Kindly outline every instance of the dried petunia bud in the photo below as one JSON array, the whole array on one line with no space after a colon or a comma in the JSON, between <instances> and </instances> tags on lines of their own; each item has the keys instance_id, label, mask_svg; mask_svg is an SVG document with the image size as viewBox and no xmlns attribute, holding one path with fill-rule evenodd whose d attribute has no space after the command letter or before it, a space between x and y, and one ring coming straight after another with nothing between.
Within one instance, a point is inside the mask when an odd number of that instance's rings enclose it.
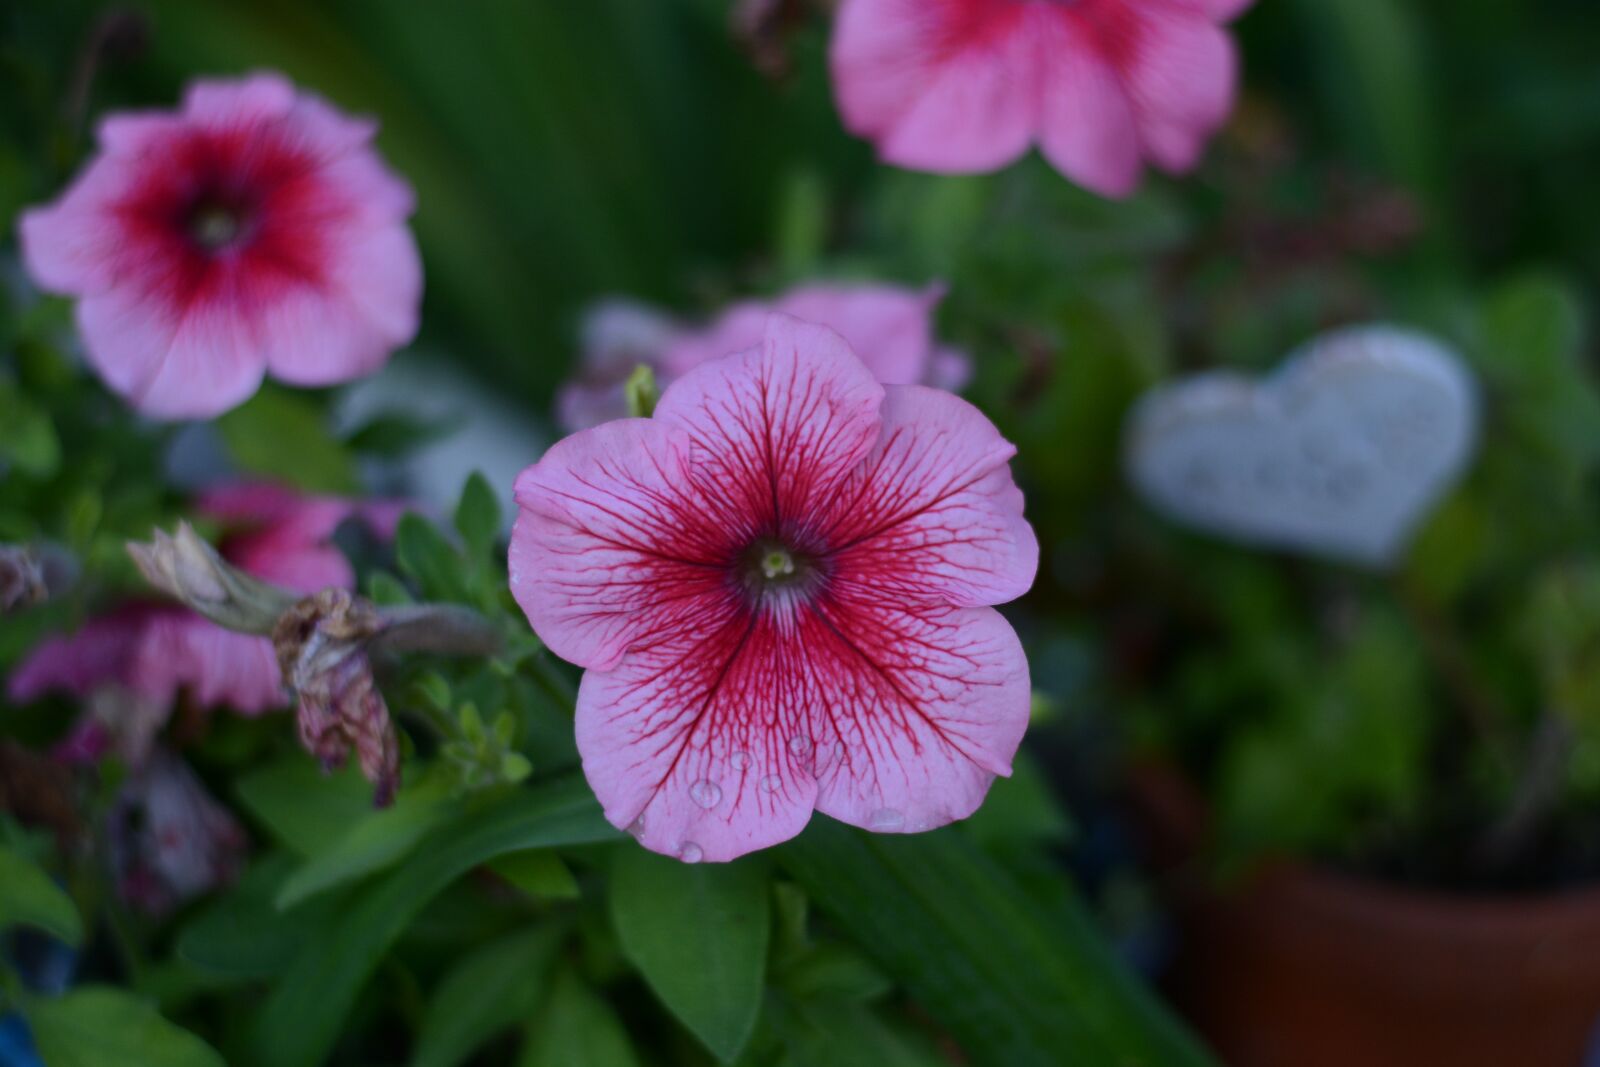
<instances>
[{"instance_id":1,"label":"dried petunia bud","mask_svg":"<svg viewBox=\"0 0 1600 1067\"><path fill-rule=\"evenodd\" d=\"M150 543L129 543L127 549L147 581L159 590L226 628L244 633L271 634L277 621L295 602L292 593L254 578L230 564L186 523L180 523L173 536L156 529Z\"/></svg>"},{"instance_id":2,"label":"dried petunia bud","mask_svg":"<svg viewBox=\"0 0 1600 1067\"><path fill-rule=\"evenodd\" d=\"M272 635L283 676L297 694L297 729L303 746L327 768L342 766L353 749L364 776L376 785L375 804L384 806L391 802L399 784L400 762L398 739L386 705L374 679L368 654L370 642L384 630L384 620L372 603L341 589L329 589L300 601L284 613Z\"/></svg>"},{"instance_id":3,"label":"dried petunia bud","mask_svg":"<svg viewBox=\"0 0 1600 1067\"><path fill-rule=\"evenodd\" d=\"M0 615L32 606L46 599L48 591L43 563L38 554L30 548L9 544L0 546Z\"/></svg>"}]
</instances>

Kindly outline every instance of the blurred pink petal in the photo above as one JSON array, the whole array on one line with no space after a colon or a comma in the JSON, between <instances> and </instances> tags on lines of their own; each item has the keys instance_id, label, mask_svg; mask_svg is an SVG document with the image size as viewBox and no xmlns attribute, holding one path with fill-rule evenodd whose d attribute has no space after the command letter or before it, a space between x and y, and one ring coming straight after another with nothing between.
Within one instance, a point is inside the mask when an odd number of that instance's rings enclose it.
<instances>
[{"instance_id":1,"label":"blurred pink petal","mask_svg":"<svg viewBox=\"0 0 1600 1067\"><path fill-rule=\"evenodd\" d=\"M948 173L988 172L1009 164L1035 144L1062 173L1103 196L1125 196L1135 188L1145 160L1171 172L1188 170L1232 108L1236 61L1232 40L1218 27L1250 6L1247 0L842 0L829 52L836 98L846 128L875 143L884 161L909 168Z\"/></svg>"},{"instance_id":2,"label":"blurred pink petal","mask_svg":"<svg viewBox=\"0 0 1600 1067\"><path fill-rule=\"evenodd\" d=\"M521 475L511 551L512 589L538 635L556 652L586 668L575 724L585 771L612 823L629 829L649 848L691 861L728 859L793 837L817 809L866 829L905 833L942 825L975 811L995 774L1007 774L1029 716L1028 668L1016 636L990 605L1018 596L1032 584L1039 552L1007 465L1013 450L974 408L954 396L919 386L882 386L836 333L773 314L758 348L693 368L665 392L652 419L618 420L567 438Z\"/></svg>"},{"instance_id":3,"label":"blurred pink petal","mask_svg":"<svg viewBox=\"0 0 1600 1067\"><path fill-rule=\"evenodd\" d=\"M259 74L233 81L197 81L176 113L140 112L109 116L100 127L100 152L55 203L23 212L19 226L25 263L41 288L81 299L76 312L89 360L109 386L146 414L166 419L215 416L250 397L267 373L296 384L324 385L372 373L415 334L422 279L420 261L406 221L414 206L409 187L386 168L371 148L374 123L345 116L276 75Z\"/></svg>"},{"instance_id":4,"label":"blurred pink petal","mask_svg":"<svg viewBox=\"0 0 1600 1067\"><path fill-rule=\"evenodd\" d=\"M622 383L639 363L653 367L663 387L700 364L760 345L767 318L775 311L827 327L842 335L876 378L884 384L932 384L951 389L965 384L970 369L963 354L936 346L932 321L946 288L937 282L918 289L879 283L816 283L796 287L772 300L745 300L729 306L701 329L668 328L665 320L636 305L610 301L588 320L581 379L565 388L558 402L559 421L571 432L627 415Z\"/></svg>"},{"instance_id":5,"label":"blurred pink petal","mask_svg":"<svg viewBox=\"0 0 1600 1067\"><path fill-rule=\"evenodd\" d=\"M26 703L51 692L64 692L84 701L101 700L63 744L63 754L77 758L106 740L127 761L138 764L181 692L205 708L224 707L249 716L285 707L289 700L270 639L232 632L176 605L135 603L89 621L75 634L47 638L13 670L6 691L13 703ZM348 561L330 539L341 522L351 518L365 522L379 538L389 539L405 503L398 501L363 501L303 495L277 484L241 482L211 488L196 500L196 510L227 525L219 546L224 557L250 574L305 594L351 586L355 577Z\"/></svg>"}]
</instances>

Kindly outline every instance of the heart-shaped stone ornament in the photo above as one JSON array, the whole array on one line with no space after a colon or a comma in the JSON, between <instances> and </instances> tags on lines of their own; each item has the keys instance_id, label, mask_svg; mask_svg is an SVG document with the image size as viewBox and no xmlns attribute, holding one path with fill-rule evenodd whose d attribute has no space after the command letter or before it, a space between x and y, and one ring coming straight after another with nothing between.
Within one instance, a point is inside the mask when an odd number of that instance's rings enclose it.
<instances>
[{"instance_id":1,"label":"heart-shaped stone ornament","mask_svg":"<svg viewBox=\"0 0 1600 1067\"><path fill-rule=\"evenodd\" d=\"M1345 328L1319 337L1291 355L1276 372L1259 382L1231 372L1208 372L1151 390L1132 410L1126 427L1125 456L1129 477L1148 503L1174 520L1246 543L1283 548L1373 566L1393 564L1417 525L1463 471L1475 447L1477 416L1475 381L1459 359L1435 338L1409 330L1382 324Z\"/></svg>"}]
</instances>

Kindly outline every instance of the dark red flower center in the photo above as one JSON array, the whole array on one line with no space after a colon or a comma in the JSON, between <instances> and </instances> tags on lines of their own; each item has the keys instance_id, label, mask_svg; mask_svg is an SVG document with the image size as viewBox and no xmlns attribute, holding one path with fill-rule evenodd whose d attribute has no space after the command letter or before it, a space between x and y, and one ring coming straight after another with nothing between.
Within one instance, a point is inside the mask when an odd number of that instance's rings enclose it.
<instances>
[{"instance_id":1,"label":"dark red flower center","mask_svg":"<svg viewBox=\"0 0 1600 1067\"><path fill-rule=\"evenodd\" d=\"M825 560L796 548L791 544L778 538L764 537L758 539L747 548L736 564L736 574L741 585L754 602L790 601L796 598L807 598L820 586L825 577Z\"/></svg>"},{"instance_id":2,"label":"dark red flower center","mask_svg":"<svg viewBox=\"0 0 1600 1067\"><path fill-rule=\"evenodd\" d=\"M242 243L253 228L255 212L239 197L231 197L215 194L205 194L198 197L183 213L182 226L196 246L204 252L218 252Z\"/></svg>"}]
</instances>

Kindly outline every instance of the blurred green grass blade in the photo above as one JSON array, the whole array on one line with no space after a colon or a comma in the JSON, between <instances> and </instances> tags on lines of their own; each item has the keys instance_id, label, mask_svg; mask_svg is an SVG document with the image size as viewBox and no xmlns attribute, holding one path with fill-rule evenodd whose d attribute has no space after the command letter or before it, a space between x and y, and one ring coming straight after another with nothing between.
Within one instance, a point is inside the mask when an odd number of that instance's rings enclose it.
<instances>
[{"instance_id":1,"label":"blurred green grass blade","mask_svg":"<svg viewBox=\"0 0 1600 1067\"><path fill-rule=\"evenodd\" d=\"M327 895L284 913L273 902L287 877L297 868L295 856L279 851L255 862L231 890L208 903L184 925L174 946L177 956L209 974L241 978L270 978L285 972L305 945L324 936L333 924L340 902L337 894Z\"/></svg>"},{"instance_id":2,"label":"blurred green grass blade","mask_svg":"<svg viewBox=\"0 0 1600 1067\"><path fill-rule=\"evenodd\" d=\"M612 867L611 912L622 947L664 1005L724 1063L736 1059L753 1032L762 1001L770 925L770 900L766 863L759 857L747 857L730 864L690 864L631 845L616 852Z\"/></svg>"},{"instance_id":3,"label":"blurred green grass blade","mask_svg":"<svg viewBox=\"0 0 1600 1067\"><path fill-rule=\"evenodd\" d=\"M234 789L241 804L282 844L302 856L313 856L325 851L372 811L372 790L354 765L331 774L323 772L311 758L300 753L248 773L237 781Z\"/></svg>"},{"instance_id":4,"label":"blurred green grass blade","mask_svg":"<svg viewBox=\"0 0 1600 1067\"><path fill-rule=\"evenodd\" d=\"M302 1067L325 1060L359 991L384 954L433 896L477 865L504 854L530 848L596 842L616 838L618 832L607 824L583 778L574 775L530 790L516 790L461 823L448 825L424 842L412 858L357 896L329 937L308 946L277 985L257 1017L256 1058L265 1067Z\"/></svg>"},{"instance_id":5,"label":"blurred green grass blade","mask_svg":"<svg viewBox=\"0 0 1600 1067\"><path fill-rule=\"evenodd\" d=\"M1214 1062L1114 958L1073 898L1064 893L1059 910L1044 909L956 829L920 835L869 835L819 816L799 838L777 849L779 861L839 927L875 956L956 1039L976 1067L1057 1067L1065 1062L1124 1067L1210 1067Z\"/></svg>"}]
</instances>

